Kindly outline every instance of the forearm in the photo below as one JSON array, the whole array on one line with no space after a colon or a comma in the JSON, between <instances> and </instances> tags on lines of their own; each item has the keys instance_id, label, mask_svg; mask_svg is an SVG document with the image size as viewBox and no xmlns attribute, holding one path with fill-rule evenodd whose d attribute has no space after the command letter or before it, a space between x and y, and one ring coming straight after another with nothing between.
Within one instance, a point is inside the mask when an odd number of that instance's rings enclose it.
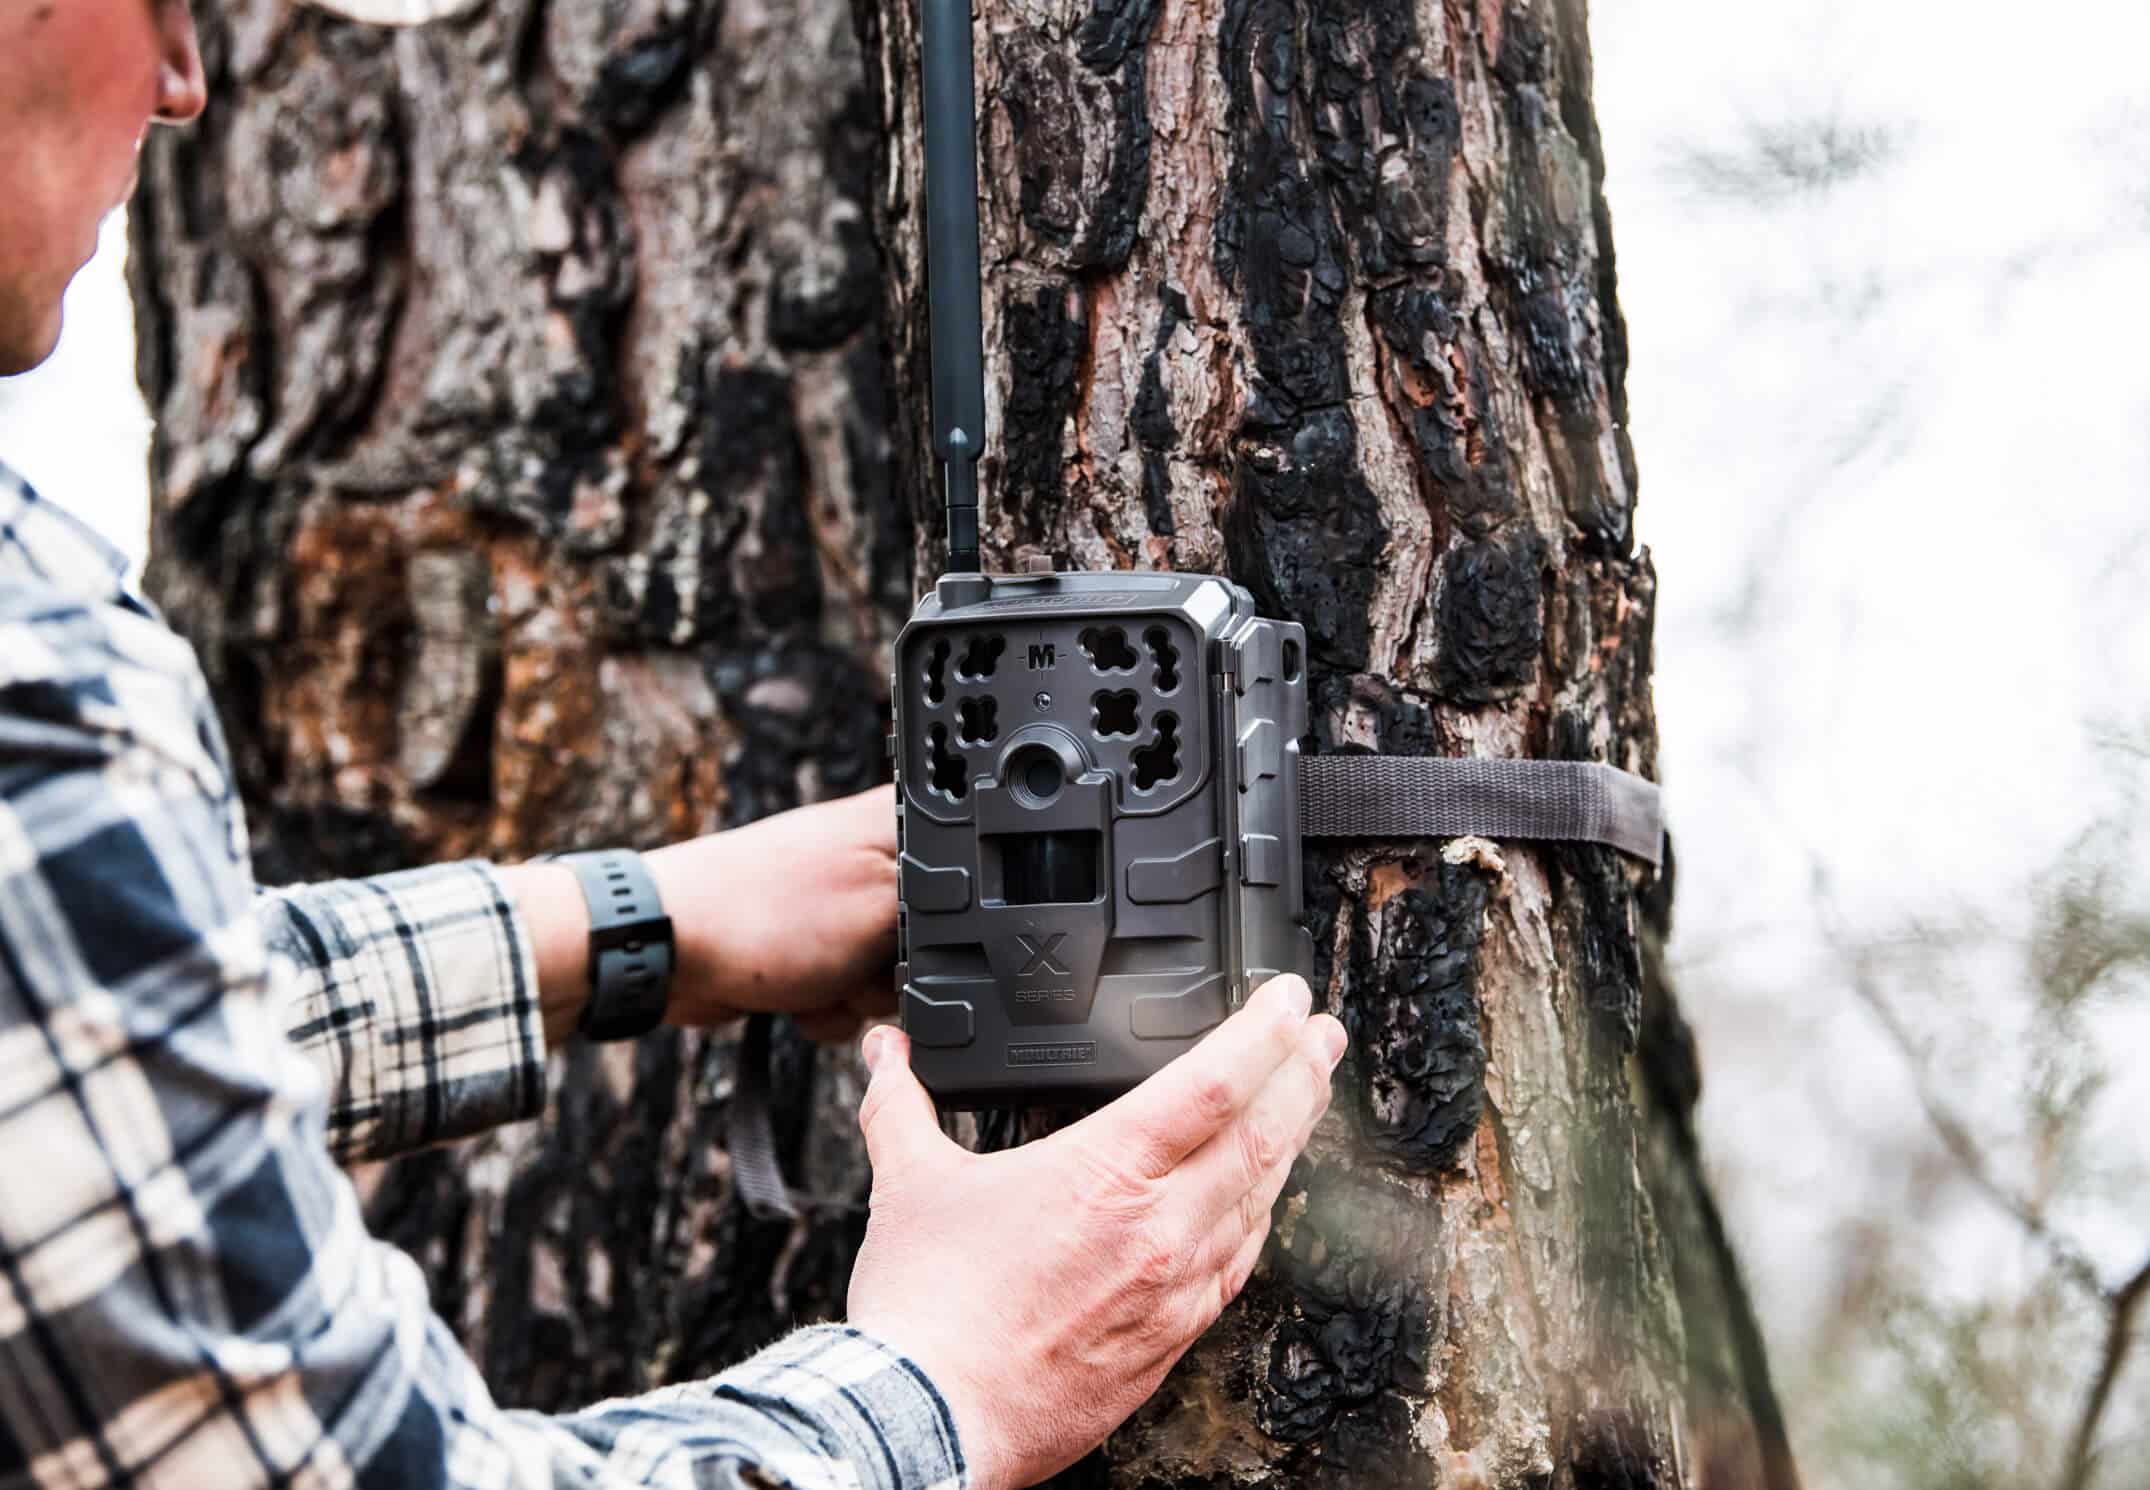
<instances>
[{"instance_id":1,"label":"forearm","mask_svg":"<svg viewBox=\"0 0 2150 1490\"><path fill-rule=\"evenodd\" d=\"M0 548L0 729L11 752L0 798L0 1026L12 1098L0 1114L0 1253L11 1260L0 1317L0 1356L20 1365L0 1404L0 1480L59 1480L86 1490L256 1489L321 1482L514 1490L791 1484L798 1490L931 1490L965 1483L947 1408L915 1366L886 1347L833 1327L804 1333L709 1381L560 1418L502 1411L427 1300L425 1278L409 1257L367 1235L357 1194L328 1156L387 1153L535 1112L543 1105L546 1028L569 1029L580 965L575 907L552 875L471 864L255 895L220 736L198 670L143 606L56 587L52 575L113 575L94 553L45 569L8 571ZM48 526L0 481L0 526L19 549L43 531L52 554L80 536Z\"/></svg>"},{"instance_id":2,"label":"forearm","mask_svg":"<svg viewBox=\"0 0 2150 1490\"><path fill-rule=\"evenodd\" d=\"M38 1461L92 1465L82 1485L189 1486L208 1482L248 1490L287 1483L296 1463L343 1465L354 1483L441 1484L464 1490L544 1490L568 1482L605 1490L790 1486L797 1490L957 1490L967 1482L954 1423L940 1395L915 1364L880 1342L836 1326L803 1331L716 1377L562 1416L502 1411L429 1302L424 1277L405 1255L365 1234L357 1199L324 1150L325 1102L311 1069L279 1029L290 966L270 960L252 932L240 891L231 901L237 920L201 937L202 955L165 965L176 982L131 1009L108 997L68 1002L61 958L26 1007L57 1009L68 1039L14 1042L69 1067L70 1077L12 1120L11 1134L62 1179L0 1205L0 1245L35 1262L36 1287L19 1301L17 1330L34 1323L47 1358L101 1362L102 1390L56 1413L0 1403L0 1440L24 1445ZM285 924L342 946L382 906L430 911L435 972L460 938L438 920L476 885L513 880L470 866L412 881L356 882L279 897ZM155 1400L199 1403L199 1420L169 1440L127 1435L130 1457L116 1473L91 1447L122 1440L111 1424L139 1422ZM156 1174L154 1188L138 1192L150 1223L116 1231L100 1222L137 1176ZM146 1044L140 1036L164 1007L214 1010ZM93 1110L128 1110L134 1120L97 1129L74 1116L84 1098ZM435 1041L428 1059L455 1068L474 1053ZM29 1033L0 1010L0 1036ZM428 1088L436 1099L454 1094L452 1078Z\"/></svg>"}]
</instances>

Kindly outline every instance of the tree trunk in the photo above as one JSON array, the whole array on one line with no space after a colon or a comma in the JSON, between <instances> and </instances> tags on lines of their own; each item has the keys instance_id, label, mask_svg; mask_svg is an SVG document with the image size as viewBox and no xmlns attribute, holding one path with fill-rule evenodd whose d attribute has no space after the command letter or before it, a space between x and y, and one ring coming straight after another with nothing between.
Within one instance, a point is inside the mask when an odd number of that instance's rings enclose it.
<instances>
[{"instance_id":1,"label":"tree trunk","mask_svg":"<svg viewBox=\"0 0 2150 1490\"><path fill-rule=\"evenodd\" d=\"M1225 570L1307 631L1319 746L1596 759L1654 772L1650 642L1655 576L1631 540L1636 475L1625 428L1624 355L1582 1L991 0L977 33L988 372L985 550L1005 568L1042 553L1074 566ZM1086 1472L1114 1485L1783 1486L1794 1481L1758 1340L1694 1154L1692 1046L1659 977L1646 994L1645 941L1661 938L1670 895L1610 850L1459 841L1311 854L1308 887L1325 997L1353 1034L1338 1107L1295 1174L1255 1285ZM894 169L879 198L896 388L928 387L916 8L899 0L857 0ZM926 399L904 401L896 467L905 490L932 489ZM938 552L930 516L919 534L922 565Z\"/></svg>"},{"instance_id":2,"label":"tree trunk","mask_svg":"<svg viewBox=\"0 0 2150 1490\"><path fill-rule=\"evenodd\" d=\"M370 872L428 859L667 840L871 784L883 774L885 651L910 602L910 519L889 481L877 266L867 213L876 139L851 17L842 1L504 0L404 34L351 25L281 0L238 0L202 10L212 112L150 151L132 241L142 381L158 420L154 589L198 647L224 707L265 880ZM667 1035L561 1059L547 1121L367 1175L373 1225L424 1261L436 1298L506 1402L559 1408L715 1370L802 1320L838 1313L864 1213L842 1204L796 1236L735 1204L719 1136L732 1041ZM819 1185L863 1205L854 1057L815 1054L786 1030L777 1045L778 1138Z\"/></svg>"},{"instance_id":3,"label":"tree trunk","mask_svg":"<svg viewBox=\"0 0 2150 1490\"><path fill-rule=\"evenodd\" d=\"M914 10L894 0L837 0L496 0L414 32L385 34L267 0L205 11L212 114L151 148L133 239L143 384L158 417L155 587L220 690L266 879L371 871L426 859L674 837L870 783L880 771L888 645L932 554ZM984 470L991 558L1228 571L1308 630L1319 741L1395 752L1586 756L1651 770L1651 569L1633 550L1622 344L1580 1L989 0L979 30L992 448ZM1141 1413L1068 1479L1120 1485L1791 1486L1794 1481L1757 1336L1694 1153L1692 1048L1656 966L1670 894L1607 850L1453 841L1311 856L1322 993L1354 1034L1336 1109L1296 1174L1256 1283ZM413 1252L502 1400L554 1408L709 1372L801 1320L835 1315L864 1217L853 1055L814 1052L782 1037L778 1135L829 1207L798 1231L744 1216L719 1141L732 1042L670 1035L561 1061L546 1122L367 1175L374 1225Z\"/></svg>"}]
</instances>

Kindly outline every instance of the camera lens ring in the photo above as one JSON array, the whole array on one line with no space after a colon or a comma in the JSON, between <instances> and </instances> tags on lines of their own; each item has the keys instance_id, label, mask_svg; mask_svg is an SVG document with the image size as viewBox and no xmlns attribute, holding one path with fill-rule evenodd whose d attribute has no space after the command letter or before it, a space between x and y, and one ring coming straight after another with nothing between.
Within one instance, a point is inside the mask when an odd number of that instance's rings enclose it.
<instances>
[{"instance_id":1,"label":"camera lens ring","mask_svg":"<svg viewBox=\"0 0 2150 1490\"><path fill-rule=\"evenodd\" d=\"M1038 805L1049 803L1059 795L1066 781L1064 764L1050 747L1040 744L1025 746L1010 759L1009 779L1022 795Z\"/></svg>"}]
</instances>

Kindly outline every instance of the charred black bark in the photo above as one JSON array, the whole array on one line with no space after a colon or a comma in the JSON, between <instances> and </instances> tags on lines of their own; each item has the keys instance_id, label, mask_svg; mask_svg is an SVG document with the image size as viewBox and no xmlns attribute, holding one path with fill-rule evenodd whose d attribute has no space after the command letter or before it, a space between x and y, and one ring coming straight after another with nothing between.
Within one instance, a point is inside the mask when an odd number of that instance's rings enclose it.
<instances>
[{"instance_id":1,"label":"charred black bark","mask_svg":"<svg viewBox=\"0 0 2150 1490\"><path fill-rule=\"evenodd\" d=\"M1377 947L1370 927L1362 925L1355 940L1352 981L1358 992L1347 1006L1354 1076L1361 1095L1361 1129L1372 1150L1405 1170L1436 1172L1456 1164L1475 1136L1483 1114L1486 1050L1480 1033L1484 1014L1475 987L1489 887L1481 872L1444 863L1434 879L1435 890L1407 889L1392 906L1385 943Z\"/></svg>"},{"instance_id":2,"label":"charred black bark","mask_svg":"<svg viewBox=\"0 0 2150 1490\"><path fill-rule=\"evenodd\" d=\"M1565 755L1654 769L1649 622L1655 579L1629 538L1635 475L1625 430L1624 362L1581 6L1561 0L1461 7L1228 0L1192 9L1119 0L1007 0L978 43L989 372L1008 414L1002 457L986 461L986 549L1003 560L1040 547L1093 564L1220 567L1308 631L1313 734L1321 749ZM1693 1211L1667 1198L1698 1181L1695 1155L1669 1153L1633 1078L1645 1060L1639 873L1611 852L1468 842L1310 848L1306 887L1318 985L1353 1033L1337 1113L1288 1185L1271 1250L1250 1291L1127 1429L1056 1485L1461 1484L1543 1487L1778 1484L1717 1449L1768 1436L1767 1390L1742 1403L1696 1381L1756 1380L1722 1337L1680 1323L1726 1296L1686 1267ZM898 382L924 380L918 155L899 150L877 199ZM902 130L915 120L915 21L906 7L856 0L883 121ZM1138 116L1149 130L1148 197L1122 262L1128 126ZM896 448L930 493L926 423L913 415ZM1116 68L1136 100L1089 86Z\"/></svg>"},{"instance_id":3,"label":"charred black bark","mask_svg":"<svg viewBox=\"0 0 2150 1490\"><path fill-rule=\"evenodd\" d=\"M1155 339L1146 358L1139 392L1132 413L1131 428L1142 450L1142 496L1144 516L1152 532L1168 537L1177 530L1170 503L1167 459L1181 435L1173 420L1163 376L1163 356L1182 326L1190 320L1191 312L1183 294L1166 286L1160 296L1160 314Z\"/></svg>"},{"instance_id":4,"label":"charred black bark","mask_svg":"<svg viewBox=\"0 0 2150 1490\"><path fill-rule=\"evenodd\" d=\"M1229 531L1233 569L1273 613L1298 618L1307 625L1310 653L1321 665L1345 672L1364 671L1369 661L1369 613L1387 532L1361 468L1341 313L1350 275L1342 232L1304 159L1294 123L1302 59L1297 48L1298 8L1288 0L1228 0L1222 20L1221 55L1227 60L1228 126L1241 144L1215 233L1219 275L1239 294L1256 380L1235 440L1238 478Z\"/></svg>"},{"instance_id":5,"label":"charred black bark","mask_svg":"<svg viewBox=\"0 0 2150 1490\"><path fill-rule=\"evenodd\" d=\"M1402 1394L1422 1394L1428 1379L1435 1318L1432 1296L1410 1244L1423 1241L1424 1219L1414 1202L1361 1174L1303 1163L1290 1189L1304 1198L1304 1210L1280 1240L1273 1273L1290 1313L1276 1333L1255 1395L1257 1418L1265 1434L1291 1444L1319 1443L1319 1452L1284 1462L1317 1471L1326 1482L1348 1483L1355 1475L1395 1484L1414 1458L1409 1431L1394 1431L1412 1415Z\"/></svg>"},{"instance_id":6,"label":"charred black bark","mask_svg":"<svg viewBox=\"0 0 2150 1490\"><path fill-rule=\"evenodd\" d=\"M1090 332L1085 309L1073 282L1055 280L1018 292L1002 307L1011 372L1003 408L1001 479L996 488L1030 542L1045 545L1058 527L1067 499L1067 474L1062 452L1065 426L1076 405L1080 367Z\"/></svg>"},{"instance_id":7,"label":"charred black bark","mask_svg":"<svg viewBox=\"0 0 2150 1490\"><path fill-rule=\"evenodd\" d=\"M1449 550L1444 560L1438 613L1440 624L1439 681L1444 697L1459 704L1485 704L1512 697L1533 677L1543 642L1540 572L1544 561L1543 546L1532 533L1510 541L1466 541Z\"/></svg>"}]
</instances>

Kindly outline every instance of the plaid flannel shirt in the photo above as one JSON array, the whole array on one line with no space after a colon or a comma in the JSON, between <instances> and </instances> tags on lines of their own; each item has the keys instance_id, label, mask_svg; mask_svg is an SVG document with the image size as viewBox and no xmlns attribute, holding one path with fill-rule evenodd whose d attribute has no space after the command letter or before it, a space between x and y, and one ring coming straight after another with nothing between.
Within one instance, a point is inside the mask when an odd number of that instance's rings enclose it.
<instances>
[{"instance_id":1,"label":"plaid flannel shirt","mask_svg":"<svg viewBox=\"0 0 2150 1490\"><path fill-rule=\"evenodd\" d=\"M871 1336L835 1325L807 1328L717 1377L557 1417L500 1409L428 1301L417 1265L366 1233L352 1188L330 1157L383 1156L540 1112L544 1050L529 937L491 870L477 863L257 896L222 739L193 653L124 582L121 558L0 465L0 1490L154 1486L185 1490L738 1486L920 1490L964 1484L964 1463L945 1402L917 1366Z\"/></svg>"}]
</instances>

